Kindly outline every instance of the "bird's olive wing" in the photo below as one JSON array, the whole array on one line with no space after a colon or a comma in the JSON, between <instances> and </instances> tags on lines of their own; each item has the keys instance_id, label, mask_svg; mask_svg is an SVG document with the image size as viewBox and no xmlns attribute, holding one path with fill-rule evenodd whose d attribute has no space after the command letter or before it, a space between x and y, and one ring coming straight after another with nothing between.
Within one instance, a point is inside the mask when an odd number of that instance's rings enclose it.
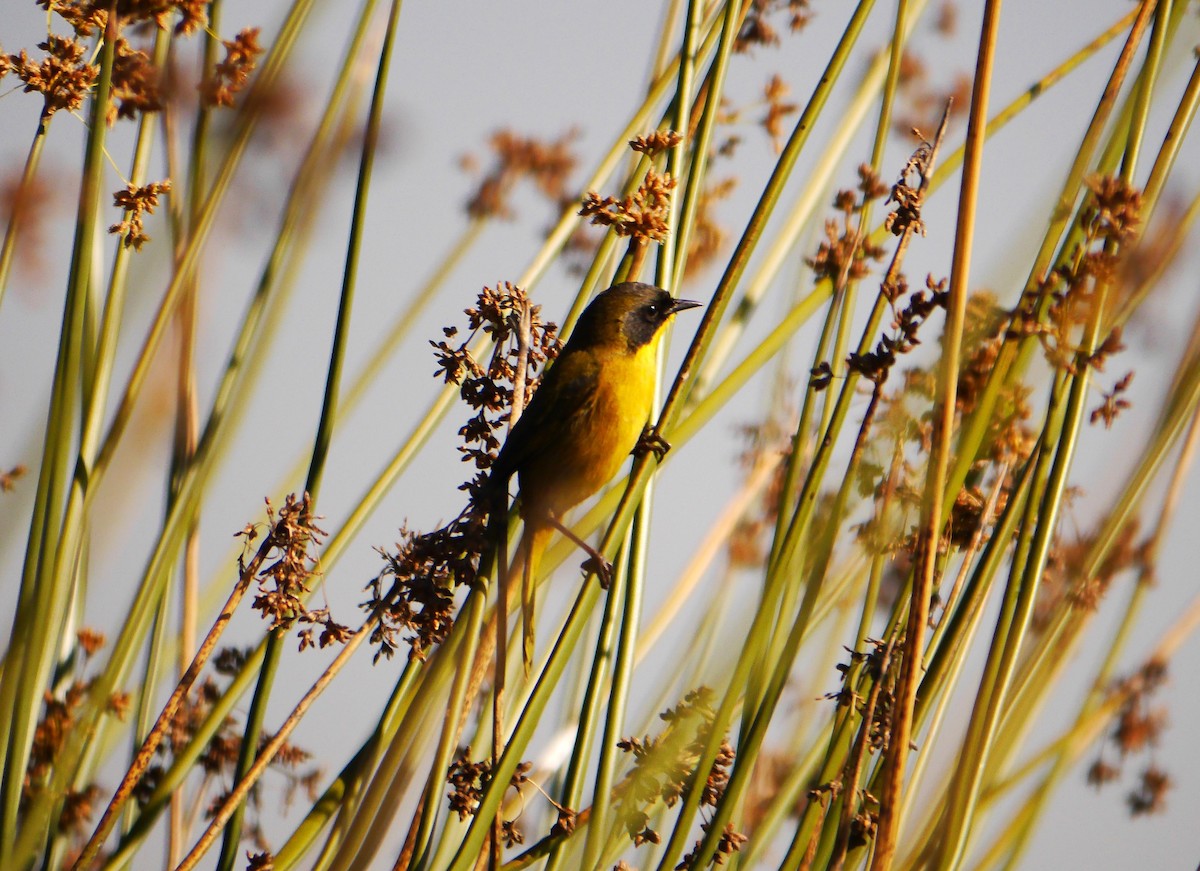
<instances>
[{"instance_id":1,"label":"bird's olive wing","mask_svg":"<svg viewBox=\"0 0 1200 871\"><path fill-rule=\"evenodd\" d=\"M529 457L541 455L545 451L553 451L568 433L578 426L579 419L585 415L595 397L597 382L597 364L589 353L562 355L550 369L518 421L511 430L493 467L494 473L508 476L518 471Z\"/></svg>"}]
</instances>

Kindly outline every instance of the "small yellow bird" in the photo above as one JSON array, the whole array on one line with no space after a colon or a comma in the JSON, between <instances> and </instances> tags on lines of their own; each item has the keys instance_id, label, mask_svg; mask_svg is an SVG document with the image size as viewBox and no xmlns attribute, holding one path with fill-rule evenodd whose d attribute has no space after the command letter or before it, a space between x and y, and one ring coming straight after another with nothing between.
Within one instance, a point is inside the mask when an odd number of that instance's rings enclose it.
<instances>
[{"instance_id":1,"label":"small yellow bird","mask_svg":"<svg viewBox=\"0 0 1200 871\"><path fill-rule=\"evenodd\" d=\"M699 306L698 302L674 298L665 290L645 283L623 282L598 294L583 312L571 336L507 438L492 467L491 478L502 489L512 474L518 475L524 532L520 550L524 560L523 597L527 611L532 609L532 575L555 527L565 530L560 521L564 513L593 494L613 478L636 445L649 419L655 386L655 357L663 327L680 311Z\"/></svg>"}]
</instances>

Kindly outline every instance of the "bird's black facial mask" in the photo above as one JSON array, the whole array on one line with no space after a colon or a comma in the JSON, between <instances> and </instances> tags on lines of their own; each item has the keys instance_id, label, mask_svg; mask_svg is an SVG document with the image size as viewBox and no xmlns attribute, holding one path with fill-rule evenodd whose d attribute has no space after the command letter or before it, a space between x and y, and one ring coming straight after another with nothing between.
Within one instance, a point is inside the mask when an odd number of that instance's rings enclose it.
<instances>
[{"instance_id":1,"label":"bird's black facial mask","mask_svg":"<svg viewBox=\"0 0 1200 871\"><path fill-rule=\"evenodd\" d=\"M650 342L665 323L677 312L699 306L698 302L673 298L665 291L659 290L656 294L627 313L624 320L623 333L628 342L630 350L635 350Z\"/></svg>"}]
</instances>

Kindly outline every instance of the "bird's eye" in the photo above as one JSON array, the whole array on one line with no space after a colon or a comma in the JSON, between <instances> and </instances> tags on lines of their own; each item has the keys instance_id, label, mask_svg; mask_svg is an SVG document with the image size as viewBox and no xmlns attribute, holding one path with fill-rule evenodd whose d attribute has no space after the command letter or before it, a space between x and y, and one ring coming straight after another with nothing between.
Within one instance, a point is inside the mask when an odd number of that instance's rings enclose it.
<instances>
[{"instance_id":1,"label":"bird's eye","mask_svg":"<svg viewBox=\"0 0 1200 871\"><path fill-rule=\"evenodd\" d=\"M645 310L647 314L652 317L657 315L659 310L658 305L653 303L648 305Z\"/></svg>"}]
</instances>

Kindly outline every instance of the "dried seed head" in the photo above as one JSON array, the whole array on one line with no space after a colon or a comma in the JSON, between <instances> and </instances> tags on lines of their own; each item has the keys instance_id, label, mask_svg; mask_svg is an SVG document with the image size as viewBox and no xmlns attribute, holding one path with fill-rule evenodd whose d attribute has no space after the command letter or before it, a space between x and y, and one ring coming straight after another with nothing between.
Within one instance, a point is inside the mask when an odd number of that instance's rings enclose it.
<instances>
[{"instance_id":1,"label":"dried seed head","mask_svg":"<svg viewBox=\"0 0 1200 871\"><path fill-rule=\"evenodd\" d=\"M30 60L24 50L7 58L7 66L24 84L23 91L42 93L44 100L43 113L48 116L61 109L72 111L79 109L98 75L98 69L86 60L87 48L76 40L51 34L37 46L46 53L45 59L39 63Z\"/></svg>"},{"instance_id":2,"label":"dried seed head","mask_svg":"<svg viewBox=\"0 0 1200 871\"><path fill-rule=\"evenodd\" d=\"M243 28L232 40L222 40L226 53L225 58L214 67L211 75L199 85L202 102L211 107L232 107L236 94L245 88L254 69L258 58L266 50L257 43L261 28Z\"/></svg>"},{"instance_id":3,"label":"dried seed head","mask_svg":"<svg viewBox=\"0 0 1200 871\"><path fill-rule=\"evenodd\" d=\"M510 219L515 216L509 200L517 183L525 178L531 180L537 188L558 209L571 198L568 194L568 180L577 163L577 156L571 148L578 137L578 131L570 130L555 140L545 141L532 137L523 137L509 130L501 130L492 135L489 145L495 156L494 167L480 182L467 204L468 216L477 219L493 218ZM477 161L468 155L459 163L469 170Z\"/></svg>"},{"instance_id":4,"label":"dried seed head","mask_svg":"<svg viewBox=\"0 0 1200 871\"><path fill-rule=\"evenodd\" d=\"M785 101L790 89L778 75L773 75L764 89L764 97L767 107L767 112L760 122L771 140L774 150L778 153L782 150L784 134L782 123L787 116L795 113L799 108L796 103Z\"/></svg>"},{"instance_id":5,"label":"dried seed head","mask_svg":"<svg viewBox=\"0 0 1200 871\"><path fill-rule=\"evenodd\" d=\"M114 193L114 205L124 210L124 220L109 227L109 233L121 235L124 247L139 250L150 238L144 231L144 216L153 213L158 204L158 197L172 190L170 179L138 187L130 184L123 191L119 190Z\"/></svg>"}]
</instances>

